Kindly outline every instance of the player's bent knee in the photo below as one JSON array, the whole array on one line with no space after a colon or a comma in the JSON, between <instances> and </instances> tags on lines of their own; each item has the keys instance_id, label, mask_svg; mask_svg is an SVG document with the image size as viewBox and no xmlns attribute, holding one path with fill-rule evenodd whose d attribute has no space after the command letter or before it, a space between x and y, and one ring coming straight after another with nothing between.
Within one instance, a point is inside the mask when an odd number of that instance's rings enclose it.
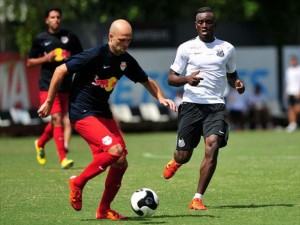
<instances>
[{"instance_id":1,"label":"player's bent knee","mask_svg":"<svg viewBox=\"0 0 300 225\"><path fill-rule=\"evenodd\" d=\"M112 146L107 152L110 154L120 156L122 155L125 149L119 144Z\"/></svg>"}]
</instances>

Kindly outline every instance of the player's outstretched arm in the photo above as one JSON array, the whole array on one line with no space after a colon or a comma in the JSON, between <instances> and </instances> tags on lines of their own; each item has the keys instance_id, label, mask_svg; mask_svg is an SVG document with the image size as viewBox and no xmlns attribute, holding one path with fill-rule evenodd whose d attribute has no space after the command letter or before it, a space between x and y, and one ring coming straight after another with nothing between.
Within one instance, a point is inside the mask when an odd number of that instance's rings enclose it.
<instances>
[{"instance_id":1,"label":"player's outstretched arm","mask_svg":"<svg viewBox=\"0 0 300 225\"><path fill-rule=\"evenodd\" d=\"M67 68L65 64L61 64L63 65L58 66L55 70L52 78L51 81L46 101L42 104L38 111L38 115L43 118L49 116L52 107L53 101L54 103L55 96L57 92L60 87L64 77L67 73L68 72Z\"/></svg>"},{"instance_id":2,"label":"player's outstretched arm","mask_svg":"<svg viewBox=\"0 0 300 225\"><path fill-rule=\"evenodd\" d=\"M174 111L177 112L177 107L173 101L165 98L161 89L159 86L152 78L148 77L148 81L144 83L141 84L150 92L153 97L157 98L161 105L167 106Z\"/></svg>"}]
</instances>

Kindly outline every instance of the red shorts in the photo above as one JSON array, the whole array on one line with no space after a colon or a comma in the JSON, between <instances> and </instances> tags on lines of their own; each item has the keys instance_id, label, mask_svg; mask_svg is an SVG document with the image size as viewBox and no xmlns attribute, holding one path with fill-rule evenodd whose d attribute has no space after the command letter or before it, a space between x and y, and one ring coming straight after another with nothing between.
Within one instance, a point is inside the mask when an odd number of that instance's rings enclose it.
<instances>
[{"instance_id":1,"label":"red shorts","mask_svg":"<svg viewBox=\"0 0 300 225\"><path fill-rule=\"evenodd\" d=\"M50 114L60 113L63 115L65 115L68 111L68 93L57 93L54 100ZM48 91L40 91L39 96L40 100L40 104L43 104L45 101L47 97L48 93Z\"/></svg>"},{"instance_id":2,"label":"red shorts","mask_svg":"<svg viewBox=\"0 0 300 225\"><path fill-rule=\"evenodd\" d=\"M93 156L94 156L104 151L108 151L113 145L120 144L124 150L122 155L128 154L126 147L125 142L117 125L116 121L112 119L108 119L100 117L89 116L74 123L73 124L74 129L78 132L91 148Z\"/></svg>"}]
</instances>

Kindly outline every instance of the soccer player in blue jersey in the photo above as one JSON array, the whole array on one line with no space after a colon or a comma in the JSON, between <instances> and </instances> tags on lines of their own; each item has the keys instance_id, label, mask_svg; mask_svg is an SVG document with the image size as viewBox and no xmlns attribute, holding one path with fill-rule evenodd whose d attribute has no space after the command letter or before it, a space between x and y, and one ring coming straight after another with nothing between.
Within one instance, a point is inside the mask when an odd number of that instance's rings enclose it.
<instances>
[{"instance_id":1,"label":"soccer player in blue jersey","mask_svg":"<svg viewBox=\"0 0 300 225\"><path fill-rule=\"evenodd\" d=\"M41 117L45 117L49 115L56 92L59 88L63 78L77 72L70 93L70 119L75 129L89 145L92 151L93 161L77 176L72 176L69 181L70 187L70 202L73 208L78 211L82 209L82 191L87 182L104 171L109 167L105 183L105 189L96 214L96 219L103 219L118 220L125 219L126 217L111 209L110 205L117 193L121 185L122 178L127 168L128 164L126 158L127 151L125 143L110 110L108 99L121 77L125 75L127 78L136 83L141 83L162 105L167 106L176 111L177 109L173 101L165 98L158 84L145 73L138 63L127 51L127 49L132 39L132 29L130 24L126 20L120 19L112 22L109 32L109 43L89 49L81 53L71 57L68 61L57 68L54 73L46 101L40 108L38 112Z\"/></svg>"},{"instance_id":2,"label":"soccer player in blue jersey","mask_svg":"<svg viewBox=\"0 0 300 225\"><path fill-rule=\"evenodd\" d=\"M62 12L60 8L56 7L49 7L45 13L45 22L48 26L48 30L37 35L37 36L33 42L31 49L28 55L27 66L31 67L36 66L41 66L39 84L39 90L40 88L39 96L41 105L45 101L53 73L56 67L64 63L67 58L82 51L83 50L80 42L77 36L68 30L61 28L61 22ZM63 83L55 98L55 100L51 112L51 121L45 128L39 139L35 141L35 145L37 156L37 160L40 165L46 165L46 160L44 147L47 142L53 137L56 145L57 151L62 169L67 169L73 166L73 160L67 158L66 150L66 144L64 140L64 133L67 129L64 130L64 125L68 125L70 123L68 119L66 119L68 104L68 94L71 84L72 76L65 78ZM70 131L69 132L65 138L69 139ZM63 123L64 119L67 123Z\"/></svg>"}]
</instances>

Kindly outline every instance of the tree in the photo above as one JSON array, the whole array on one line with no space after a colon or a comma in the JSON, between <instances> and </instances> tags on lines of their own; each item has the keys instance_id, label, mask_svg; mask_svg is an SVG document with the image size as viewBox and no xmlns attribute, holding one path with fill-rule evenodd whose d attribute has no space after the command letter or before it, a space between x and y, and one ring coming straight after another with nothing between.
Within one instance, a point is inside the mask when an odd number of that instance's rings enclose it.
<instances>
[{"instance_id":1,"label":"tree","mask_svg":"<svg viewBox=\"0 0 300 225\"><path fill-rule=\"evenodd\" d=\"M46 29L44 22L44 10L51 5L56 5L61 7L63 11L63 21L90 21L100 23L105 23L110 22L116 18L124 18L132 22L159 21L190 21L194 19L196 9L202 6L209 6L213 8L218 16L218 20L237 21L245 21L254 22L259 27L264 29L267 36L272 43L277 44L292 44L299 43L300 35L300 1L289 0L285 0L284 4L278 0L243 0L239 1L233 0L202 0L200 5L199 0L166 0L162 1L158 0L149 0L145 1L137 0L128 0L122 3L118 0L111 0L107 1L99 0L46 0L42 1L30 0L0 0L0 23L1 33L0 44L1 50L17 49L23 56L29 49L34 36L42 30Z\"/></svg>"}]
</instances>

